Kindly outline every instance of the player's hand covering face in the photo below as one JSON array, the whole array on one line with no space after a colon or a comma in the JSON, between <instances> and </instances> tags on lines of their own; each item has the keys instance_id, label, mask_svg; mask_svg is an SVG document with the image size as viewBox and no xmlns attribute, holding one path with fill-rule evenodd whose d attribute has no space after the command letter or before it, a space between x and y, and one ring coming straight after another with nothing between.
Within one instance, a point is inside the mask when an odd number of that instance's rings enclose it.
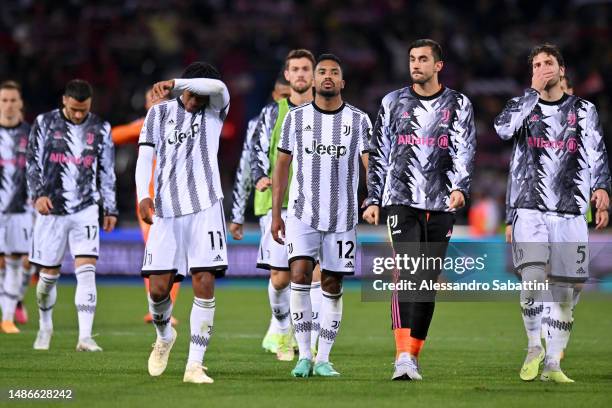
<instances>
[{"instance_id":1,"label":"player's hand covering face","mask_svg":"<svg viewBox=\"0 0 612 408\"><path fill-rule=\"evenodd\" d=\"M313 76L313 67L311 61L305 57L303 58L296 58L289 60L288 66L284 73L287 81L289 81L291 89L301 94L308 91L312 88Z\"/></svg>"},{"instance_id":2,"label":"player's hand covering face","mask_svg":"<svg viewBox=\"0 0 612 408\"><path fill-rule=\"evenodd\" d=\"M328 97L332 97L338 95L344 87L345 82L343 79L341 69L337 62L330 60L323 60L316 66L314 78L315 84L315 92L320 95Z\"/></svg>"},{"instance_id":3,"label":"player's hand covering face","mask_svg":"<svg viewBox=\"0 0 612 408\"><path fill-rule=\"evenodd\" d=\"M532 64L532 82L531 87L539 92L557 85L564 74L564 67L560 67L555 57L543 52L534 57Z\"/></svg>"}]
</instances>

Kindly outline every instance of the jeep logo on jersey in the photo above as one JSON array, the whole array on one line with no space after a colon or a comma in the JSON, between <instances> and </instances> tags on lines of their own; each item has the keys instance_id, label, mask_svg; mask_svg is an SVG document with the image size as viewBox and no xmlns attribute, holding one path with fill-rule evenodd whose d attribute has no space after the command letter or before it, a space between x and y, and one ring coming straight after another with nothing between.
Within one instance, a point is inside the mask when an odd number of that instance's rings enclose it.
<instances>
[{"instance_id":1,"label":"jeep logo on jersey","mask_svg":"<svg viewBox=\"0 0 612 408\"><path fill-rule=\"evenodd\" d=\"M313 140L312 144L312 148L306 147L304 151L308 154L312 154L323 155L327 154L331 156L335 156L337 158L346 155L348 149L344 146L340 145L329 144L331 145L318 144L316 140Z\"/></svg>"},{"instance_id":2,"label":"jeep logo on jersey","mask_svg":"<svg viewBox=\"0 0 612 408\"><path fill-rule=\"evenodd\" d=\"M183 143L188 137L195 138L199 131L200 127L199 123L193 123L187 132L179 132L179 130L175 129L171 137L167 140L168 144L172 145L176 144L179 145Z\"/></svg>"}]
</instances>

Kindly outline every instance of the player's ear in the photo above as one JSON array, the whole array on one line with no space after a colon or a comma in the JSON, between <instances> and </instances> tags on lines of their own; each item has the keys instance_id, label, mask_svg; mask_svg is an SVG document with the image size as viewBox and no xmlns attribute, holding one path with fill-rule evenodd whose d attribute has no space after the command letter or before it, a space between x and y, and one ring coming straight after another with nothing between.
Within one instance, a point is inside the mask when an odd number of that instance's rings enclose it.
<instances>
[{"instance_id":1,"label":"player's ear","mask_svg":"<svg viewBox=\"0 0 612 408\"><path fill-rule=\"evenodd\" d=\"M560 69L560 76L561 78L565 76L565 67L561 66Z\"/></svg>"},{"instance_id":2,"label":"player's ear","mask_svg":"<svg viewBox=\"0 0 612 408\"><path fill-rule=\"evenodd\" d=\"M341 89L342 91L345 87L345 80L342 80L341 83Z\"/></svg>"},{"instance_id":3,"label":"player's ear","mask_svg":"<svg viewBox=\"0 0 612 408\"><path fill-rule=\"evenodd\" d=\"M286 68L284 71L284 76L285 80L289 82L289 72Z\"/></svg>"},{"instance_id":4,"label":"player's ear","mask_svg":"<svg viewBox=\"0 0 612 408\"><path fill-rule=\"evenodd\" d=\"M435 62L434 67L435 72L440 72L442 70L444 63L441 59L440 61Z\"/></svg>"},{"instance_id":5,"label":"player's ear","mask_svg":"<svg viewBox=\"0 0 612 408\"><path fill-rule=\"evenodd\" d=\"M68 97L65 95L63 95L62 98L62 102L65 107L68 101Z\"/></svg>"}]
</instances>

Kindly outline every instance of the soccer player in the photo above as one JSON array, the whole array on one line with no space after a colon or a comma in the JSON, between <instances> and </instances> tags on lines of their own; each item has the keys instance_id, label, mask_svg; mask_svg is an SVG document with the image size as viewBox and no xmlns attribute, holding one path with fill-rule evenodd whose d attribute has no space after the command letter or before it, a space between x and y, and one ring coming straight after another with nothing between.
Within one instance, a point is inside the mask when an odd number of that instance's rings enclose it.
<instances>
[{"instance_id":1,"label":"soccer player","mask_svg":"<svg viewBox=\"0 0 612 408\"><path fill-rule=\"evenodd\" d=\"M116 126L112 128L112 134L113 142L117 145L129 143L137 143L144 123L144 116L124 125ZM145 92L145 108L147 111L155 104L163 101L165 99L154 99L152 87ZM150 225L144 222L138 213L138 203L136 203L136 209L137 217L145 245L149 234ZM180 282L175 282L172 287L170 294L171 302L175 304L180 286ZM148 312L144 317L145 323L152 323L152 316ZM149 282L148 278L144 278L145 289L148 296L149 291ZM178 320L173 315L170 322L174 326L178 324ZM151 182L150 189L152 195L153 193L153 182Z\"/></svg>"},{"instance_id":2,"label":"soccer player","mask_svg":"<svg viewBox=\"0 0 612 408\"><path fill-rule=\"evenodd\" d=\"M23 263L29 251L32 228L32 215L29 210L26 180L26 149L31 126L22 120L23 101L19 84L13 81L6 81L0 84L0 175L0 242L2 254L0 270L0 307L2 311L2 321L1 328L4 333L15 334L21 332L15 325L15 315L17 303L21 299L23 279L29 280L30 273L26 273Z\"/></svg>"},{"instance_id":3,"label":"soccer player","mask_svg":"<svg viewBox=\"0 0 612 408\"><path fill-rule=\"evenodd\" d=\"M190 272L192 279L194 297L190 320L191 333L188 358L183 381L193 383L212 383L203 366L204 355L212 333L215 308L214 286L216 277L223 276L227 267L226 233L222 202L223 197L217 156L221 130L229 108L229 93L218 72L211 64L195 61L184 70L182 78L154 84L154 96L166 97L172 88L183 93L178 97L154 106L148 111L139 142L139 154L136 169L136 183L140 214L144 221L151 225L142 268L142 276L149 276L149 308L158 335L147 363L150 376L160 376L165 370L170 352L178 334L170 324L173 306L169 294L173 282L182 280ZM154 165L155 196L150 198L149 187ZM158 159L153 162L154 154Z\"/></svg>"},{"instance_id":4,"label":"soccer player","mask_svg":"<svg viewBox=\"0 0 612 408\"><path fill-rule=\"evenodd\" d=\"M284 120L278 145L278 155L273 177L273 207L272 234L275 241L286 245L291 271L291 316L299 349L299 360L291 373L294 377L323 376L340 376L329 361L329 355L339 330L342 318L342 288L343 276L355 274L356 228L358 220L357 192L359 173L359 159L367 166L371 122L366 114L343 101L341 92L345 85L340 60L334 54L323 54L318 58L314 73L315 101L291 109ZM321 326L317 353L313 368L311 345L312 307L310 295L312 274L318 258L321 269L322 302L321 307ZM282 212L293 156L293 172L286 221Z\"/></svg>"},{"instance_id":5,"label":"soccer player","mask_svg":"<svg viewBox=\"0 0 612 408\"><path fill-rule=\"evenodd\" d=\"M291 96L272 103L263 108L253 138L251 164L252 178L256 187L254 206L255 215L260 216L260 224L265 225L259 251L258 267L271 270L268 288L269 301L273 316L268 330L262 342L262 348L275 353L280 361L292 361L294 357L294 349L289 317L289 289L290 277L287 253L284 247L273 240L271 231L272 211L272 193L269 188L272 182L271 176L273 173L278 153L275 147L280 139L282 123L289 109L302 104L311 102L313 98L312 85L315 60L311 52L304 49L297 49L289 52L285 60L284 75L291 87ZM320 272L318 266L314 273L311 293L313 308L312 342L311 347L315 349L319 327L319 309L321 302ZM288 197L283 203L282 214L285 218Z\"/></svg>"},{"instance_id":6,"label":"soccer player","mask_svg":"<svg viewBox=\"0 0 612 408\"><path fill-rule=\"evenodd\" d=\"M508 202L509 195L507 195L506 206L506 227L505 232L506 242L512 243L512 228L513 212L511 208L509 207ZM561 90L565 93L569 95L574 95L574 91L573 84L570 77L566 73L560 78L561 84ZM580 290L575 290L583 285L577 284L574 289L575 294L574 295L575 299L574 304L574 308L577 301L578 295L580 292ZM592 217L590 205L587 210L587 221L591 223ZM508 181L508 189L511 185L511 178L509 174Z\"/></svg>"},{"instance_id":7,"label":"soccer player","mask_svg":"<svg viewBox=\"0 0 612 408\"><path fill-rule=\"evenodd\" d=\"M439 73L443 68L442 50L438 43L429 39L420 39L409 45L409 65L412 85L389 93L383 98L376 122L372 139L368 177L368 196L363 218L371 224L378 224L381 206L386 210L388 227L395 253L409 252L405 246L419 246L431 257L444 258L455 220L455 211L464 206L469 193L476 141L472 104L465 95L443 86L439 81ZM417 360L425 341L435 308L435 292L424 291L401 300L397 291L392 298L392 325L396 346L396 359L393 380L422 380ZM440 270L418 270L413 277L436 281Z\"/></svg>"},{"instance_id":8,"label":"soccer player","mask_svg":"<svg viewBox=\"0 0 612 408\"><path fill-rule=\"evenodd\" d=\"M27 181L30 195L39 214L35 222L30 251L30 261L41 268L37 289L37 299L40 317L40 326L34 346L35 350L48 350L53 330L52 311L56 301L56 286L64 253L68 245L75 262L75 272L77 283L75 298L79 328L77 351L102 351L91 336L97 301L97 295L95 279L96 263L99 252L99 201L103 208L103 229L108 232L113 230L117 220L116 195L116 177L114 171L114 152L109 123L90 112L93 93L90 83L75 78L67 83L63 97L63 107L38 116L31 129L27 150Z\"/></svg>"},{"instance_id":9,"label":"soccer player","mask_svg":"<svg viewBox=\"0 0 612 408\"><path fill-rule=\"evenodd\" d=\"M239 240L243 239L243 227L246 207L253 185L251 175L251 166L250 162L253 137L259 119L259 115L248 121L246 133L232 194L232 208L229 229L230 233L234 239ZM284 78L282 74L276 79L271 96L274 102L290 97L290 89L289 82ZM261 233L264 234L265 225L260 220Z\"/></svg>"},{"instance_id":10,"label":"soccer player","mask_svg":"<svg viewBox=\"0 0 612 408\"><path fill-rule=\"evenodd\" d=\"M524 289L521 294L521 308L528 339L528 351L519 377L527 382L536 378L541 361L545 359L541 380L563 383L574 382L561 371L560 357L569 340L572 324L572 301L575 283L588 279L588 234L585 216L590 199L596 206L596 229L607 226L610 185L610 177L606 150L597 112L593 104L581 98L563 93L560 80L565 71L564 60L558 48L551 44L542 44L532 49L528 59L532 74L531 86L522 96L511 99L495 121L495 128L501 139L514 141L510 170L511 181L508 202L514 218L512 224L513 259L515 268L519 271L523 282L544 282L546 278L545 265L550 262L549 284L551 300L545 302L544 293ZM540 337L542 325L546 334L546 351L542 347ZM549 308L551 312L543 318L543 310Z\"/></svg>"}]
</instances>

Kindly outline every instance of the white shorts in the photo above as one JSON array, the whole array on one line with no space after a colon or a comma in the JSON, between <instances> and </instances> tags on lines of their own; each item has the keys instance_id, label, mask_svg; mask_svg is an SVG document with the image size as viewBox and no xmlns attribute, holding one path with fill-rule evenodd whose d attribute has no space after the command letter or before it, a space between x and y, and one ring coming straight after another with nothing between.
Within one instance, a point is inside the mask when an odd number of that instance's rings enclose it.
<instances>
[{"instance_id":1,"label":"white shorts","mask_svg":"<svg viewBox=\"0 0 612 408\"><path fill-rule=\"evenodd\" d=\"M260 226L263 230L258 253L257 267L263 269L272 269L276 270L289 271L289 265L285 246L280 244L273 239L271 230L272 218L272 213L271 209L268 213L260 218ZM284 221L286 221L287 210L283 208L281 215Z\"/></svg>"},{"instance_id":2,"label":"white shorts","mask_svg":"<svg viewBox=\"0 0 612 408\"><path fill-rule=\"evenodd\" d=\"M207 271L218 277L224 276L227 266L227 250L225 220L221 199L211 207L197 213L176 217L154 217L149 233L144 255L141 276L158 275L170 273L175 274L174 281L180 281L184 279L188 271L192 274Z\"/></svg>"},{"instance_id":3,"label":"white shorts","mask_svg":"<svg viewBox=\"0 0 612 408\"><path fill-rule=\"evenodd\" d=\"M67 244L73 257L89 257L98 258L99 252L99 209L98 205L93 205L73 214L63 215L38 215L34 224L30 254L30 263L47 268L60 268Z\"/></svg>"},{"instance_id":4,"label":"white shorts","mask_svg":"<svg viewBox=\"0 0 612 408\"><path fill-rule=\"evenodd\" d=\"M570 215L526 209L517 209L513 225L513 261L516 269L535 264L550 264L550 271L549 276L558 280L563 280L573 282L581 282L588 279L589 254L587 222L584 215Z\"/></svg>"},{"instance_id":5,"label":"white shorts","mask_svg":"<svg viewBox=\"0 0 612 408\"><path fill-rule=\"evenodd\" d=\"M30 250L33 224L33 215L29 212L23 213L16 213L0 215L0 255L28 255Z\"/></svg>"},{"instance_id":6,"label":"white shorts","mask_svg":"<svg viewBox=\"0 0 612 408\"><path fill-rule=\"evenodd\" d=\"M327 232L317 230L293 216L288 216L286 223L286 245L289 262L300 259L308 259L314 262L319 259L320 267L322 272L350 275L354 274L355 270L356 242L356 228L343 232Z\"/></svg>"}]
</instances>

